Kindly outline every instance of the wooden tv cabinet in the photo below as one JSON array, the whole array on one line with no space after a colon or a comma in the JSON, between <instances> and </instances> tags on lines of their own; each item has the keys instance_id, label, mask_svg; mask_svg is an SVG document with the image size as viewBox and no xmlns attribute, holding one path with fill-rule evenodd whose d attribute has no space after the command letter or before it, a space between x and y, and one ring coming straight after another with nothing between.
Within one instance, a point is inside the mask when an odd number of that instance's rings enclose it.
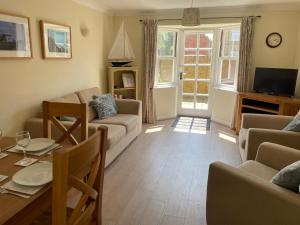
<instances>
[{"instance_id":1,"label":"wooden tv cabinet","mask_svg":"<svg viewBox=\"0 0 300 225\"><path fill-rule=\"evenodd\" d=\"M235 129L238 134L241 126L242 113L257 113L262 114L281 115L285 115L292 116L296 115L300 108L300 98L290 97L274 96L266 94L245 92L238 93L238 98L236 114Z\"/></svg>"}]
</instances>

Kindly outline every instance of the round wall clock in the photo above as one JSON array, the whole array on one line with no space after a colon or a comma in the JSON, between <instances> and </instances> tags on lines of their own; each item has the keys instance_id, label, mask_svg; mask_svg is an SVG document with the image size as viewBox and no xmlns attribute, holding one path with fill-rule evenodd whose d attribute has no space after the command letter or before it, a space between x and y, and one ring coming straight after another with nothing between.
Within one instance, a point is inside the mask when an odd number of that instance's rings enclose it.
<instances>
[{"instance_id":1,"label":"round wall clock","mask_svg":"<svg viewBox=\"0 0 300 225\"><path fill-rule=\"evenodd\" d=\"M276 32L272 32L274 33L270 33L267 37L266 40L266 44L271 48L275 48L281 45L282 41L282 38L281 34L280 34Z\"/></svg>"}]
</instances>

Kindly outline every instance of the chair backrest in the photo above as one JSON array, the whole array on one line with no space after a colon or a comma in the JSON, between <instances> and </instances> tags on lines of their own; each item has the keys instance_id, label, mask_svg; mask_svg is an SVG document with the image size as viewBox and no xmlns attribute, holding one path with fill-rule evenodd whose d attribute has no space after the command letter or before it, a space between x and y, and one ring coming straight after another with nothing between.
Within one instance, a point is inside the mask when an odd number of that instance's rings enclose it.
<instances>
[{"instance_id":1,"label":"chair backrest","mask_svg":"<svg viewBox=\"0 0 300 225\"><path fill-rule=\"evenodd\" d=\"M61 132L62 136L55 142L60 143L67 139L74 145L78 145L78 142L72 133L80 124L80 140L83 141L87 139L88 135L88 126L87 109L87 105L84 103L80 104L76 103L71 103L53 102L43 101L43 120L44 138L51 138L51 126L52 122ZM72 126L67 129L61 121L56 118L61 116L71 116L76 118L76 120Z\"/></svg>"},{"instance_id":2,"label":"chair backrest","mask_svg":"<svg viewBox=\"0 0 300 225\"><path fill-rule=\"evenodd\" d=\"M58 150L53 153L53 180L52 213L52 225L86 225L92 222L97 225L101 225L102 198L103 188L104 171L106 151L105 148L105 144L107 137L107 127L100 127L91 137L77 145L68 149L64 149ZM67 214L67 197L68 193L71 188L77 190L82 194L74 209L69 216Z\"/></svg>"}]
</instances>

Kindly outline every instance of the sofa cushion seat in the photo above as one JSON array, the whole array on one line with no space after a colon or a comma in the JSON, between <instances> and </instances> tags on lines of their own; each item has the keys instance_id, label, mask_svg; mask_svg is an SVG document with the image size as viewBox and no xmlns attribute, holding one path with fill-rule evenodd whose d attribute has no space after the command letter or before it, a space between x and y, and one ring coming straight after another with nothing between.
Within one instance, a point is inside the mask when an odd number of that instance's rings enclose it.
<instances>
[{"instance_id":1,"label":"sofa cushion seat","mask_svg":"<svg viewBox=\"0 0 300 225\"><path fill-rule=\"evenodd\" d=\"M120 125L104 124L97 123L97 125L107 126L106 127L108 128L107 141L108 148L109 148L119 142L120 142L121 139L126 136L126 129L125 127Z\"/></svg>"},{"instance_id":2,"label":"sofa cushion seat","mask_svg":"<svg viewBox=\"0 0 300 225\"><path fill-rule=\"evenodd\" d=\"M245 149L246 143L246 141L248 137L249 129L242 128L241 130L240 128L239 137L239 144L241 148Z\"/></svg>"},{"instance_id":3,"label":"sofa cushion seat","mask_svg":"<svg viewBox=\"0 0 300 225\"><path fill-rule=\"evenodd\" d=\"M251 174L261 178L265 180L269 180L270 181L278 172L279 171L272 168L260 163L256 161L249 160L239 166L240 169L245 171Z\"/></svg>"},{"instance_id":4,"label":"sofa cushion seat","mask_svg":"<svg viewBox=\"0 0 300 225\"><path fill-rule=\"evenodd\" d=\"M134 128L138 126L140 117L138 115L126 114L118 114L118 115L104 119L100 120L93 120L92 123L104 124L108 124L121 125L125 127L127 132L127 133L133 130L134 130Z\"/></svg>"}]
</instances>

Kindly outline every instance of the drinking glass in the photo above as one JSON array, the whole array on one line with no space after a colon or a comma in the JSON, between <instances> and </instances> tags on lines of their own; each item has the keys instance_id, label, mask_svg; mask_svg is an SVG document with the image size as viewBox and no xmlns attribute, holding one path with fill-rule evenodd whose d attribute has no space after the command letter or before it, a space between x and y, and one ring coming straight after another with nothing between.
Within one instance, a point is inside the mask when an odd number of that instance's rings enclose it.
<instances>
[{"instance_id":1,"label":"drinking glass","mask_svg":"<svg viewBox=\"0 0 300 225\"><path fill-rule=\"evenodd\" d=\"M21 131L16 133L16 141L18 148L22 150L24 154L24 158L23 159L20 163L22 164L26 164L32 161L30 159L26 157L26 149L30 143L31 138L30 137L30 133L27 131Z\"/></svg>"}]
</instances>

